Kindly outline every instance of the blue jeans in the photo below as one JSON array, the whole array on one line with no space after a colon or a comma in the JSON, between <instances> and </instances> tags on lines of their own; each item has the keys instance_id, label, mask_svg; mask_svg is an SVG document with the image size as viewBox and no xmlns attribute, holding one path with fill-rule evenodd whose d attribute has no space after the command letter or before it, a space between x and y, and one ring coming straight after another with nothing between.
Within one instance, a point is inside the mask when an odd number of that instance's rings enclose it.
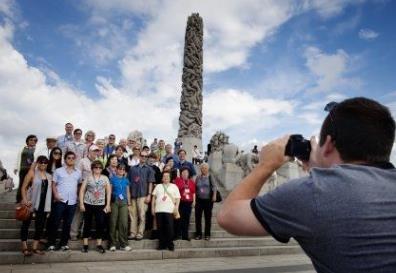
<instances>
[{"instance_id":1,"label":"blue jeans","mask_svg":"<svg viewBox=\"0 0 396 273\"><path fill-rule=\"evenodd\" d=\"M50 231L48 237L48 245L54 245L57 237L58 230L61 220L63 220L62 234L61 235L60 246L66 246L68 243L70 233L70 229L74 214L75 214L77 204L72 205L68 205L68 203L59 202L55 202L52 209L51 216L51 225Z\"/></svg>"}]
</instances>

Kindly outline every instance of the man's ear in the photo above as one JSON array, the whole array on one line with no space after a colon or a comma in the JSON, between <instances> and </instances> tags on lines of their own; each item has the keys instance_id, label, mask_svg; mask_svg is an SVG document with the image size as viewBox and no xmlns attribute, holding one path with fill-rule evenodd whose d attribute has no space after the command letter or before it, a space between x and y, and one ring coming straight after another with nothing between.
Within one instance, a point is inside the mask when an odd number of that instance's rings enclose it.
<instances>
[{"instance_id":1,"label":"man's ear","mask_svg":"<svg viewBox=\"0 0 396 273\"><path fill-rule=\"evenodd\" d=\"M322 155L325 159L326 158L334 154L335 151L336 153L336 148L332 139L330 135L327 135L326 138L325 143L323 145L322 151Z\"/></svg>"}]
</instances>

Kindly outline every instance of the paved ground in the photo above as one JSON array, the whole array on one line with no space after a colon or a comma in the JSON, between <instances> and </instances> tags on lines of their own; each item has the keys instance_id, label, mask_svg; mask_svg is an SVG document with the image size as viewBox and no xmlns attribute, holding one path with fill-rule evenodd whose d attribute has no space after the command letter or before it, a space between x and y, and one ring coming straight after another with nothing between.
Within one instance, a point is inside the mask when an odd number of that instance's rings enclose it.
<instances>
[{"instance_id":1,"label":"paved ground","mask_svg":"<svg viewBox=\"0 0 396 273\"><path fill-rule=\"evenodd\" d=\"M233 273L256 273L260 272L271 273L286 273L290 272L305 273L313 273L315 272L308 258L302 254L297 255L285 255L250 257L209 258L191 259L183 259L155 260L137 261L101 262L79 263L56 263L52 264L8 265L0 266L0 273L39 273L62 272L73 273L92 272L99 273L110 272L114 273L139 272L154 272L158 273L167 272L200 272Z\"/></svg>"}]
</instances>

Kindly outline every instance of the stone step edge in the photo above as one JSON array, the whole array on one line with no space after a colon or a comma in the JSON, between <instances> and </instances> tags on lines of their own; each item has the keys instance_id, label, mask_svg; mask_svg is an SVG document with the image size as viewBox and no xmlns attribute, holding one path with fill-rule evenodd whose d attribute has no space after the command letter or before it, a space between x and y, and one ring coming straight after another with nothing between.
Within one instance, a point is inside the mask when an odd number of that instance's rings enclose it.
<instances>
[{"instance_id":1,"label":"stone step edge","mask_svg":"<svg viewBox=\"0 0 396 273\"><path fill-rule=\"evenodd\" d=\"M25 257L19 252L0 252L0 264L21 264L44 263L86 262L103 261L122 261L145 260L179 259L182 258L198 258L219 257L254 256L292 254L303 253L302 249L298 246L265 246L261 247L244 247L208 248L194 248L176 249L172 252L167 250L162 251L156 250L139 249L128 252L118 250L114 252L107 251L105 254L100 254L93 250L92 250L87 253L82 253L78 250L74 250L65 252L58 251L54 252L48 252L44 255L34 255L30 257Z\"/></svg>"}]
</instances>

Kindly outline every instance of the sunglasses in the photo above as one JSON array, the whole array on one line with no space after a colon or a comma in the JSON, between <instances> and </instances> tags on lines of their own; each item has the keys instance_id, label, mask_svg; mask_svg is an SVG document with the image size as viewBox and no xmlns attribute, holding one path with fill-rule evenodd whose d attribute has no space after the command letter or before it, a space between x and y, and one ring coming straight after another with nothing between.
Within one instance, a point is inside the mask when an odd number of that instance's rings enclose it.
<instances>
[{"instance_id":1,"label":"sunglasses","mask_svg":"<svg viewBox=\"0 0 396 273\"><path fill-rule=\"evenodd\" d=\"M111 137L108 139L112 140L115 140L115 137Z\"/></svg>"}]
</instances>

